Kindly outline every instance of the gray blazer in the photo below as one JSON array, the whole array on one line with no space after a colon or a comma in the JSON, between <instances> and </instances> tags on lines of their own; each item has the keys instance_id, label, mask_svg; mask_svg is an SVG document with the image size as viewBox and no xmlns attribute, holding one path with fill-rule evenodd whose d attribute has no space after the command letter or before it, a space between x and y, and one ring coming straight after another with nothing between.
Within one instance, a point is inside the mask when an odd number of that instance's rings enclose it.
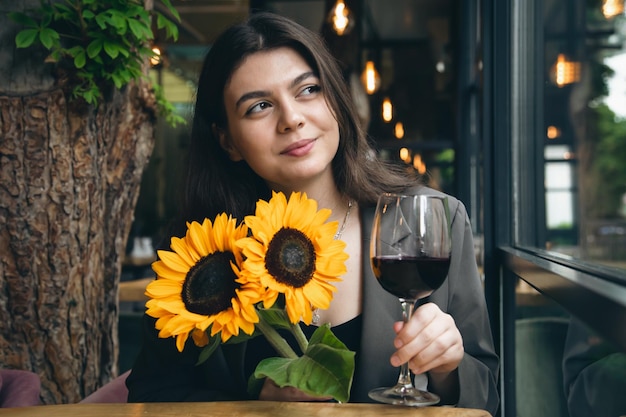
<instances>
[{"instance_id":1,"label":"gray blazer","mask_svg":"<svg viewBox=\"0 0 626 417\"><path fill-rule=\"evenodd\" d=\"M459 407L480 408L495 414L499 403L497 384L499 362L494 348L482 285L479 276L475 258L472 232L465 206L456 198L448 196L452 222L452 256L448 278L441 287L430 296L430 300L453 317L464 341L465 355L459 367L460 389ZM397 382L399 369L391 366L389 360L394 350L393 341L395 334L392 327L394 322L401 320L401 308L397 298L383 290L372 273L369 254L371 228L375 208L368 207L361 210L361 218L363 242L363 298L365 307L362 314L363 322L360 359L356 366L367 371L359 372L361 376L353 382L351 401L368 401L367 393L370 389L381 386L391 386ZM411 190L419 194L443 194L427 187Z\"/></svg>"}]
</instances>

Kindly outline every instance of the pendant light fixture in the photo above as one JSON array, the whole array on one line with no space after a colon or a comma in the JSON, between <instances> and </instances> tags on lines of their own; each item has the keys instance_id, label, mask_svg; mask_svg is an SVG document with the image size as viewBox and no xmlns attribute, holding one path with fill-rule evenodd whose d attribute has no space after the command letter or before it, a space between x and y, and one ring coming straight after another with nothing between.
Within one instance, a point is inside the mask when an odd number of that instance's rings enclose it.
<instances>
[{"instance_id":1,"label":"pendant light fixture","mask_svg":"<svg viewBox=\"0 0 626 417\"><path fill-rule=\"evenodd\" d=\"M370 60L366 62L365 68L361 76L361 80L366 90L367 94L371 95L378 91L380 87L381 80L380 75L376 69L373 61Z\"/></svg>"},{"instance_id":2,"label":"pendant light fixture","mask_svg":"<svg viewBox=\"0 0 626 417\"><path fill-rule=\"evenodd\" d=\"M354 18L344 2L344 0L338 0L330 11L328 17L328 21L331 25L336 34L340 36L348 34L354 25Z\"/></svg>"}]
</instances>

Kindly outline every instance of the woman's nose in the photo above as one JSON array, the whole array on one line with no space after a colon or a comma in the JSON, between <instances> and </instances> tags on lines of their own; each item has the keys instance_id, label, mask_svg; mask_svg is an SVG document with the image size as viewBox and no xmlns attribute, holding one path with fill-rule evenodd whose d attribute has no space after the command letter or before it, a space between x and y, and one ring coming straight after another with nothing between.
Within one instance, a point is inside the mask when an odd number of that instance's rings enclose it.
<instances>
[{"instance_id":1,"label":"woman's nose","mask_svg":"<svg viewBox=\"0 0 626 417\"><path fill-rule=\"evenodd\" d=\"M304 125L305 118L301 110L296 104L292 103L288 104L281 105L281 115L279 121L278 129L281 133L285 133L294 130L298 129Z\"/></svg>"}]
</instances>

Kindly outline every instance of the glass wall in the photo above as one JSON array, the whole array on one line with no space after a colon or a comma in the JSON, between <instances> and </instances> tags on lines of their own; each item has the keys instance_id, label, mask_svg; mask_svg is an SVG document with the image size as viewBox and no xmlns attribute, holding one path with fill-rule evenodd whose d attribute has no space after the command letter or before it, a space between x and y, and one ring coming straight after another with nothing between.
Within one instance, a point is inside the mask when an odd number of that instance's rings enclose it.
<instances>
[{"instance_id":1,"label":"glass wall","mask_svg":"<svg viewBox=\"0 0 626 417\"><path fill-rule=\"evenodd\" d=\"M546 229L545 248L578 259L626 270L626 18L623 11L623 1L580 1L548 0L542 5L543 21L543 123L544 169Z\"/></svg>"},{"instance_id":2,"label":"glass wall","mask_svg":"<svg viewBox=\"0 0 626 417\"><path fill-rule=\"evenodd\" d=\"M610 0L484 0L484 12L484 139L485 257L486 295L492 307L496 334L501 343L503 401L501 415L549 415L553 416L626 415L626 402L619 393L626 392L626 218L625 208L626 180L626 114L626 65L619 62L626 55L624 1Z\"/></svg>"}]
</instances>

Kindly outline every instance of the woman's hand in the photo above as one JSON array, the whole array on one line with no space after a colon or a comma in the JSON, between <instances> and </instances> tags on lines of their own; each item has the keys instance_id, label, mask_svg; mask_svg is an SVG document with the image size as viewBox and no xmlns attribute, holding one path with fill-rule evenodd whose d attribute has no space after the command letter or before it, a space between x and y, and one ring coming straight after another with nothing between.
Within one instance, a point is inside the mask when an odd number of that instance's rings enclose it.
<instances>
[{"instance_id":1,"label":"woman's hand","mask_svg":"<svg viewBox=\"0 0 626 417\"><path fill-rule=\"evenodd\" d=\"M317 397L311 396L293 387L279 387L274 381L269 378L266 378L263 386L259 395L259 400L270 401L327 401L332 399L332 397Z\"/></svg>"},{"instance_id":2,"label":"woman's hand","mask_svg":"<svg viewBox=\"0 0 626 417\"><path fill-rule=\"evenodd\" d=\"M402 322L396 322L393 327L397 334L393 344L397 350L391 357L391 364L396 367L406 362L414 374L429 373L429 390L438 394L441 398L441 404L454 404L458 402L460 389L457 369L464 355L463 339L451 316L441 311L435 303L426 303L415 310L410 321L406 325Z\"/></svg>"},{"instance_id":3,"label":"woman's hand","mask_svg":"<svg viewBox=\"0 0 626 417\"><path fill-rule=\"evenodd\" d=\"M449 314L443 313L435 303L426 303L415 310L410 321L405 326L403 322L394 323L394 329L397 335L393 342L397 350L391 357L391 364L396 367L406 362L413 373L418 374L430 372L431 376L438 374L443 377L456 370L464 355L463 341L460 333L456 326L453 318Z\"/></svg>"}]
</instances>

